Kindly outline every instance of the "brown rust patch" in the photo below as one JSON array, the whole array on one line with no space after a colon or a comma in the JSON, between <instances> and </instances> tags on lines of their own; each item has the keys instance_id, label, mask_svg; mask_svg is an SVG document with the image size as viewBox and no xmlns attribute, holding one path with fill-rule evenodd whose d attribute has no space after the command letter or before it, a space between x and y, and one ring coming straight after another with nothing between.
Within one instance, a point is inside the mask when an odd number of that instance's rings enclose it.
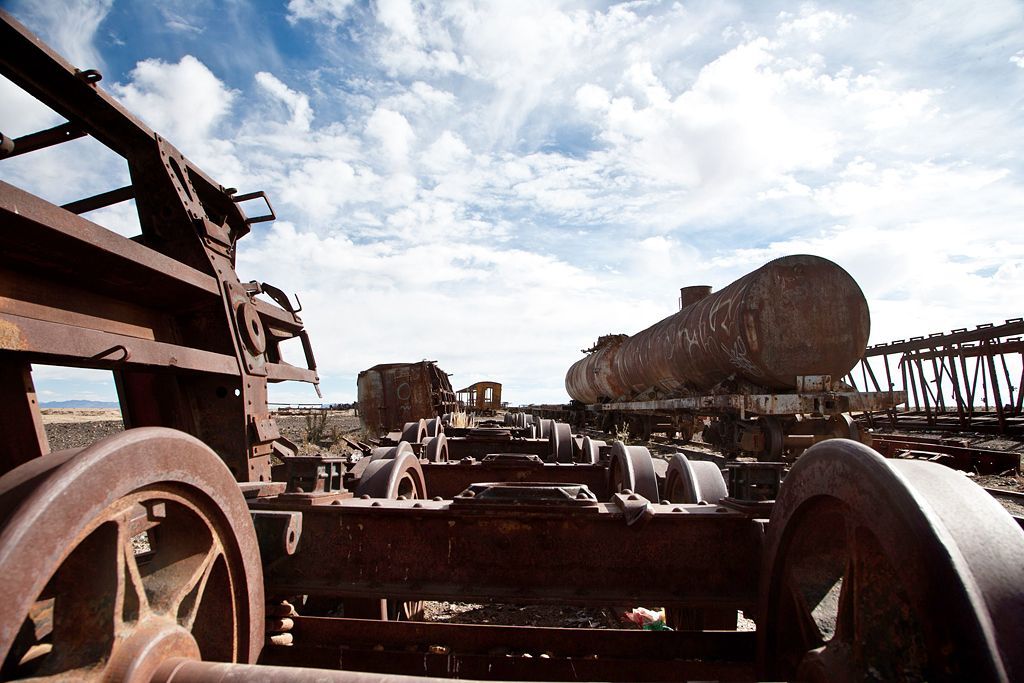
<instances>
[{"instance_id":1,"label":"brown rust patch","mask_svg":"<svg viewBox=\"0 0 1024 683\"><path fill-rule=\"evenodd\" d=\"M28 350L27 340L25 340L19 327L10 321L0 320L0 349L9 350Z\"/></svg>"}]
</instances>

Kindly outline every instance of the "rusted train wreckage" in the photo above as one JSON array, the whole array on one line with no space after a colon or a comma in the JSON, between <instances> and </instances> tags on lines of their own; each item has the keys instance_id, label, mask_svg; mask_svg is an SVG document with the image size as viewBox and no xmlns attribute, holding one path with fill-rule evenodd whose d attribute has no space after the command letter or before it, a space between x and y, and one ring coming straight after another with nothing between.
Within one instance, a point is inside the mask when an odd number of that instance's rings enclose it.
<instances>
[{"instance_id":1,"label":"rusted train wreckage","mask_svg":"<svg viewBox=\"0 0 1024 683\"><path fill-rule=\"evenodd\" d=\"M366 432L374 435L401 429L408 422L453 412L457 407L456 397L447 374L432 361L422 361L418 363L401 363L381 364L360 372L357 378L357 398L360 409L361 424Z\"/></svg>"},{"instance_id":2,"label":"rusted train wreckage","mask_svg":"<svg viewBox=\"0 0 1024 683\"><path fill-rule=\"evenodd\" d=\"M561 412L578 424L593 421L610 431L615 424L645 438L653 431L663 431L686 440L699 431L704 441L729 454L746 454L773 461L797 454L817 441L837 437L868 441L849 412L887 411L906 401L905 391L858 391L845 380L862 356L869 334L868 304L854 279L836 264L820 257L800 255L778 258L713 294L708 286L692 286L681 289L680 311L636 334L603 336L567 373L564 386L575 403L568 407L533 410L541 414Z\"/></svg>"},{"instance_id":3,"label":"rusted train wreckage","mask_svg":"<svg viewBox=\"0 0 1024 683\"><path fill-rule=\"evenodd\" d=\"M475 434L426 436L361 457L296 456L266 407L267 382L318 381L311 346L288 298L268 284L239 282L233 267L236 247L251 225L234 190L223 188L99 88L99 73L72 67L6 14L0 20L0 68L5 76L67 119L65 125L1 142L6 157L91 135L127 161L132 183L112 191L59 207L1 181L0 366L4 447L0 461L0 671L5 679L145 681L364 681L383 673L495 679L594 680L839 678L1024 679L1024 536L1001 507L964 476L936 464L886 460L862 444L840 438L814 445L798 460L769 501L726 487L716 466L674 457L662 482L644 448L577 443L564 424L492 427ZM385 620L394 604L434 598L589 605L652 605L674 610L681 630L655 632L477 626ZM84 448L50 453L31 382L31 363L101 368L114 372L127 431ZM109 232L78 214L127 198L134 198L143 234L131 240ZM309 615L317 599L336 599L378 619ZM279 347L290 341L303 347L306 368L283 363ZM737 609L757 619L757 632L735 631ZM427 457L425 440L444 436L449 447ZM521 442L546 454L507 453ZM453 458L476 447L483 457Z\"/></svg>"}]
</instances>

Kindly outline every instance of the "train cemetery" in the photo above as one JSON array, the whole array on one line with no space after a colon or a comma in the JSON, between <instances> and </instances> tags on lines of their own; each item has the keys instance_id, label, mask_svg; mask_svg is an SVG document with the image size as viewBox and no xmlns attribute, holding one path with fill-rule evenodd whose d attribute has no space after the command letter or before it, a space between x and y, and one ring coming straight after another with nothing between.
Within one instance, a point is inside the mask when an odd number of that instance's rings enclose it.
<instances>
[{"instance_id":1,"label":"train cemetery","mask_svg":"<svg viewBox=\"0 0 1024 683\"><path fill-rule=\"evenodd\" d=\"M247 216L242 204L266 197L225 188L103 91L98 72L77 70L7 14L0 14L0 72L66 120L66 124L0 143L5 158L91 135L126 160L132 184L60 206L0 181L0 223L7 238L0 273L0 385L7 408L0 416L6 447L0 460L0 677L6 680L201 681L350 681L452 678L491 680L1013 680L1024 679L1024 544L1019 505L1021 415L1020 318L867 348L870 315L864 293L841 265L810 254L776 258L716 292L700 285L682 289L678 311L638 333L603 336L566 374L566 405L505 406L496 380L455 390L436 363L383 363L360 373L358 413L271 410L268 383L319 382L315 346L292 299L270 283L239 280L234 263L253 225L275 215ZM122 421L83 439L39 410L32 378L32 364L96 368L114 374ZM143 234L125 239L79 214L134 199ZM280 345L292 341L302 349L302 365L285 363Z\"/></svg>"}]
</instances>

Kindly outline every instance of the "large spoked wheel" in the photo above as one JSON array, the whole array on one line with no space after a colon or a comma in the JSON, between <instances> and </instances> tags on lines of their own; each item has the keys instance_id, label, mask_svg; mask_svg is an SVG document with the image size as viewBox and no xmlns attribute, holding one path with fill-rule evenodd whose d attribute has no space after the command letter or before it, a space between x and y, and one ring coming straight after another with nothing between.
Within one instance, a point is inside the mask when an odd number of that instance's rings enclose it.
<instances>
[{"instance_id":1,"label":"large spoked wheel","mask_svg":"<svg viewBox=\"0 0 1024 683\"><path fill-rule=\"evenodd\" d=\"M836 439L814 445L795 463L780 492L769 523L761 587L762 613L759 623L759 655L762 678L831 681L858 680L1020 680L1024 675L1024 648L1019 647L1024 624L1024 536L997 502L960 474L934 463L887 460L861 443Z\"/></svg>"},{"instance_id":2,"label":"large spoked wheel","mask_svg":"<svg viewBox=\"0 0 1024 683\"><path fill-rule=\"evenodd\" d=\"M227 467L206 445L191 436L165 428L140 428L104 439L89 447L44 456L0 477L0 506L6 517L0 536L0 574L4 598L0 603L0 652L3 679L30 677L115 681L144 680L168 656L231 662L255 662L263 645L263 582L257 541L245 500Z\"/></svg>"}]
</instances>

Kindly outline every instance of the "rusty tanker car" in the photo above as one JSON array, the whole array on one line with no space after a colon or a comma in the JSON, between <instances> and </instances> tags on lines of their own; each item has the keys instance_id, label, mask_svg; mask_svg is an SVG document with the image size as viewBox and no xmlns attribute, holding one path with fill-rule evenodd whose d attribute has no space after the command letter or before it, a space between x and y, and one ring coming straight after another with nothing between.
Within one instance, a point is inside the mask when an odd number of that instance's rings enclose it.
<instances>
[{"instance_id":1,"label":"rusty tanker car","mask_svg":"<svg viewBox=\"0 0 1024 683\"><path fill-rule=\"evenodd\" d=\"M303 452L281 434L266 395L268 382L319 382L311 341L290 299L269 283L240 281L234 260L253 224L274 215L248 216L242 204L259 196L220 185L104 91L97 71L71 65L6 13L0 11L0 73L65 120L54 128L0 140L0 160L89 136L123 158L131 184L59 206L0 180L0 396L0 595L0 675L4 680L199 683L208 681L347 682L464 679L499 680L1024 680L1024 535L1004 508L968 478L937 463L888 459L856 440L834 439L811 445L775 487L754 496L718 468L675 452L661 473L646 447L592 441L548 420L457 429L414 423L392 447ZM728 402L762 395L712 392L725 382L751 382L796 402L833 400L842 408L845 354L866 335L866 313L857 301L832 301L824 321L803 323L789 310L762 312L758 288L788 283L798 268L850 285L828 262L803 257L778 262L725 297L706 296L682 311L688 363L699 365L699 379L661 372L660 330L636 340L650 374L604 374L586 399L617 398L619 391L686 390ZM126 430L81 447L51 453L31 376L36 363L113 372ZM415 622L423 600L593 606L665 607L676 630L586 629ZM792 366L778 328L806 324L806 334L847 333L813 367ZM81 215L130 198L135 202L142 232L130 240ZM796 277L789 306L811 308L822 292ZM779 415L742 403L735 421ZM303 365L284 362L281 346L301 345ZM737 629L740 610L756 621L756 631Z\"/></svg>"},{"instance_id":2,"label":"rusty tanker car","mask_svg":"<svg viewBox=\"0 0 1024 683\"><path fill-rule=\"evenodd\" d=\"M560 411L578 424L589 419L607 431L627 431L643 439L658 430L686 440L699 430L704 441L729 454L747 453L769 461L797 454L815 442L837 436L859 440L867 440L849 414L854 411L885 411L906 401L905 391L857 391L848 378L863 354L869 335L870 319L867 301L854 279L837 264L815 255L794 255L775 259L714 293L709 286L692 286L681 289L678 312L631 336L618 334L601 337L567 372L564 385L574 403L562 408L533 407L534 414Z\"/></svg>"}]
</instances>

